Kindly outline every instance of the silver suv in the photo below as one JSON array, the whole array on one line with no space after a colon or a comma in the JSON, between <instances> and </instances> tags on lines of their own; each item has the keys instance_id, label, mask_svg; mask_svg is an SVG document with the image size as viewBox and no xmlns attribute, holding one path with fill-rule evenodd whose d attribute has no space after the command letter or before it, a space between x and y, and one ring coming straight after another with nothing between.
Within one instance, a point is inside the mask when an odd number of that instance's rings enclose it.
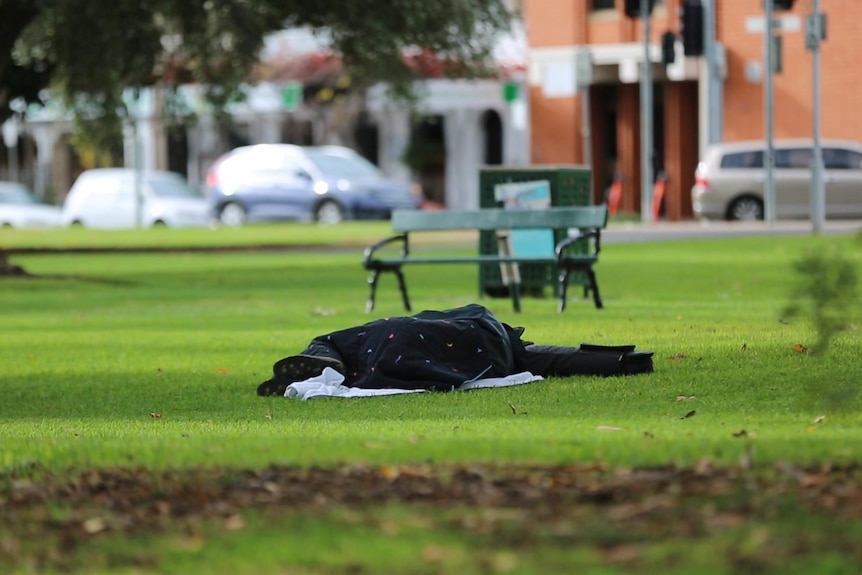
<instances>
[{"instance_id":1,"label":"silver suv","mask_svg":"<svg viewBox=\"0 0 862 575\"><path fill-rule=\"evenodd\" d=\"M750 141L714 145L710 147L696 168L694 185L691 191L694 216L703 219L751 220L764 218L764 185L766 174L764 166L765 141ZM823 139L821 143L824 166L824 181L826 218L862 218L862 144L852 141ZM813 154L812 140L774 140L775 163L774 170L776 219L807 219L810 215L811 169Z\"/></svg>"}]
</instances>

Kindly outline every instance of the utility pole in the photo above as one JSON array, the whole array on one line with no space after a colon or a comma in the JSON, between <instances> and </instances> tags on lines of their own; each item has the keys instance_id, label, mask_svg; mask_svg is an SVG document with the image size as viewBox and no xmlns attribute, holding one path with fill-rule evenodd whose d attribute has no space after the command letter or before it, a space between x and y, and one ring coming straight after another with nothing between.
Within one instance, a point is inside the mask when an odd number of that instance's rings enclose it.
<instances>
[{"instance_id":1,"label":"utility pole","mask_svg":"<svg viewBox=\"0 0 862 575\"><path fill-rule=\"evenodd\" d=\"M824 167L820 137L821 127L820 56L820 45L826 36L826 16L820 12L820 0L813 0L812 14L806 18L806 48L812 52L813 72L812 76L813 90L812 108L813 112L813 149L811 191L811 215L812 233L821 234L824 226L825 212Z\"/></svg>"},{"instance_id":2,"label":"utility pole","mask_svg":"<svg viewBox=\"0 0 862 575\"><path fill-rule=\"evenodd\" d=\"M640 0L640 14L643 24L643 65L640 88L641 116L641 162L642 166L641 191L641 214L643 222L652 222L652 212L653 160L653 97L650 49L650 0Z\"/></svg>"},{"instance_id":3,"label":"utility pole","mask_svg":"<svg viewBox=\"0 0 862 575\"><path fill-rule=\"evenodd\" d=\"M705 78L707 83L708 127L706 140L708 144L716 144L723 141L723 99L722 80L720 70L720 63L716 32L716 21L717 17L716 0L704 0L704 56L706 67Z\"/></svg>"},{"instance_id":4,"label":"utility pole","mask_svg":"<svg viewBox=\"0 0 862 575\"><path fill-rule=\"evenodd\" d=\"M764 38L765 68L764 110L765 116L766 150L764 156L765 175L764 188L764 219L768 222L774 222L776 218L775 210L774 153L774 101L773 92L774 44L773 0L764 0L765 20Z\"/></svg>"}]
</instances>

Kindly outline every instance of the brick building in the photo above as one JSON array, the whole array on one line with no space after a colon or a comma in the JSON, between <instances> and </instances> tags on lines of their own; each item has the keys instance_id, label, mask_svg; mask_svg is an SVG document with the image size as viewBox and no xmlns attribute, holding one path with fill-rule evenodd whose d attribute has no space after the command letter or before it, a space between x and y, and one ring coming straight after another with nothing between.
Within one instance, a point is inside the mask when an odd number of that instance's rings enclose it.
<instances>
[{"instance_id":1,"label":"brick building","mask_svg":"<svg viewBox=\"0 0 862 575\"><path fill-rule=\"evenodd\" d=\"M588 164L592 170L594 199L600 202L615 174L622 178L623 191L620 210L639 213L641 205L641 126L640 71L644 53L643 22L624 16L624 0L522 0L528 40L531 161L536 164ZM762 0L701 0L714 27L716 56L711 74L704 57L679 57L670 68L662 65L662 35L667 32L680 33L680 0L656 0L651 18L648 49L653 85L654 168L666 173L665 218L675 220L691 218L690 190L698 157L709 142L766 139L764 11ZM862 17L862 2L847 0L820 0L820 11L828 16L828 35L820 48L822 137L862 139L862 111L852 104L862 93L862 75L853 72L853 64L862 60L862 49L855 23ZM782 21L775 34L782 37L782 70L773 75L773 133L775 138L812 136L814 91L812 53L805 47L805 19L813 10L813 0L796 0L790 11L776 11L773 18ZM716 78L710 90L709 78Z\"/></svg>"}]
</instances>

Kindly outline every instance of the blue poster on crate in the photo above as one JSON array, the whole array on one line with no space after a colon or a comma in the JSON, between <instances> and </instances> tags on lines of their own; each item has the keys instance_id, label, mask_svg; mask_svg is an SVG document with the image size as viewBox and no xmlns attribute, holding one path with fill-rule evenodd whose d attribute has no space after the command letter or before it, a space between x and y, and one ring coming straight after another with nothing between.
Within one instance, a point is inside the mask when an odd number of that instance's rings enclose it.
<instances>
[{"instance_id":1,"label":"blue poster on crate","mask_svg":"<svg viewBox=\"0 0 862 575\"><path fill-rule=\"evenodd\" d=\"M503 202L504 209L544 209L551 206L550 182L546 180L535 181L497 184L494 189L495 200ZM512 254L520 256L547 256L553 254L554 242L553 231L549 229L524 229L522 230L512 230L510 236L510 250Z\"/></svg>"}]
</instances>

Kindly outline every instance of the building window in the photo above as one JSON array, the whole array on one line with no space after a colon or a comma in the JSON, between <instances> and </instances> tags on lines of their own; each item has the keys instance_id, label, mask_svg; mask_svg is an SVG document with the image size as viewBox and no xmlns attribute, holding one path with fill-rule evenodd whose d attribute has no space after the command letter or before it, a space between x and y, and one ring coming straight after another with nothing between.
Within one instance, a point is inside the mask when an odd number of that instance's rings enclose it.
<instances>
[{"instance_id":1,"label":"building window","mask_svg":"<svg viewBox=\"0 0 862 575\"><path fill-rule=\"evenodd\" d=\"M591 0L590 11L608 10L614 10L616 6L616 0ZM661 6L664 4L664 0L652 0L653 8Z\"/></svg>"}]
</instances>

